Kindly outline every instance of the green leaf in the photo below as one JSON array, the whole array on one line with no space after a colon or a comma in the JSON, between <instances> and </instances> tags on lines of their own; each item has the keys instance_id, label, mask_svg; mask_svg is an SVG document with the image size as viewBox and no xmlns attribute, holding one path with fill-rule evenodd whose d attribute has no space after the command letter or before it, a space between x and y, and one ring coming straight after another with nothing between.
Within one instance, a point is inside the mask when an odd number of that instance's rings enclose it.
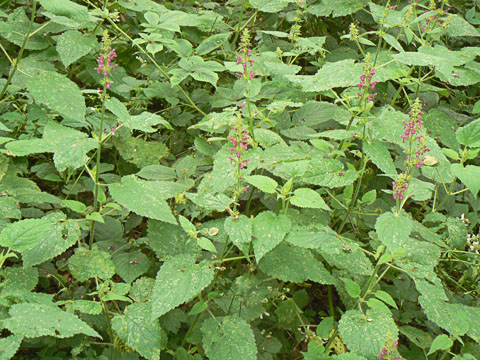
<instances>
[{"instance_id":1,"label":"green leaf","mask_svg":"<svg viewBox=\"0 0 480 360\"><path fill-rule=\"evenodd\" d=\"M0 217L2 217L5 219L21 219L22 217L19 204L15 198L10 196L4 196L0 198Z\"/></svg>"},{"instance_id":2,"label":"green leaf","mask_svg":"<svg viewBox=\"0 0 480 360\"><path fill-rule=\"evenodd\" d=\"M274 180L266 176L258 175L252 175L250 176L245 176L244 179L246 181L250 184L256 187L263 192L271 194L274 194L277 187L278 187L278 183Z\"/></svg>"},{"instance_id":3,"label":"green leaf","mask_svg":"<svg viewBox=\"0 0 480 360\"><path fill-rule=\"evenodd\" d=\"M302 208L311 208L327 210L327 211L331 210L318 193L312 189L308 188L299 188L294 191L294 196L290 198L291 204Z\"/></svg>"},{"instance_id":4,"label":"green leaf","mask_svg":"<svg viewBox=\"0 0 480 360\"><path fill-rule=\"evenodd\" d=\"M314 15L322 17L330 16L337 17L349 15L356 12L360 10L367 4L367 0L321 0L321 1L309 6L310 12Z\"/></svg>"},{"instance_id":5,"label":"green leaf","mask_svg":"<svg viewBox=\"0 0 480 360\"><path fill-rule=\"evenodd\" d=\"M160 124L164 126L168 129L173 130L172 126L162 117L159 115L144 111L140 115L130 116L123 122L128 129L133 130L139 130L148 133L156 132L158 130L152 127Z\"/></svg>"},{"instance_id":6,"label":"green leaf","mask_svg":"<svg viewBox=\"0 0 480 360\"><path fill-rule=\"evenodd\" d=\"M458 129L455 134L457 139L459 143L471 147L480 147L480 119L478 119L465 126Z\"/></svg>"},{"instance_id":7,"label":"green leaf","mask_svg":"<svg viewBox=\"0 0 480 360\"><path fill-rule=\"evenodd\" d=\"M233 199L229 197L222 193L217 194L213 195L209 193L208 194L198 193L185 193L186 197L196 205L207 210L221 212L225 211L229 205L233 202Z\"/></svg>"},{"instance_id":8,"label":"green leaf","mask_svg":"<svg viewBox=\"0 0 480 360\"><path fill-rule=\"evenodd\" d=\"M454 129L458 126L457 121L450 116L446 113L437 109L431 109L428 113L424 120L424 125L431 137L439 138L442 143L451 149L458 150L459 146ZM441 150L447 150L446 148Z\"/></svg>"},{"instance_id":9,"label":"green leaf","mask_svg":"<svg viewBox=\"0 0 480 360\"><path fill-rule=\"evenodd\" d=\"M163 261L170 257L182 254L196 254L199 250L194 241L178 226L154 220L148 220L148 237L150 246L155 252L158 258Z\"/></svg>"},{"instance_id":10,"label":"green leaf","mask_svg":"<svg viewBox=\"0 0 480 360\"><path fill-rule=\"evenodd\" d=\"M326 186L330 188L334 188L343 187L351 184L358 178L358 172L350 169L345 171L344 166L341 162L335 159L315 158L310 161L307 169L301 179L302 180L307 183L320 186Z\"/></svg>"},{"instance_id":11,"label":"green leaf","mask_svg":"<svg viewBox=\"0 0 480 360\"><path fill-rule=\"evenodd\" d=\"M84 21L88 20L88 8L84 6L77 4L72 1L68 0L39 0L40 4L49 12L59 16L64 16L73 19Z\"/></svg>"},{"instance_id":12,"label":"green leaf","mask_svg":"<svg viewBox=\"0 0 480 360\"><path fill-rule=\"evenodd\" d=\"M189 76L193 77L197 81L207 82L215 86L218 79L216 72L220 72L224 70L224 68L220 63L213 61L205 61L199 56L194 55L190 57L181 59L178 64L180 68L174 69L169 72L171 75L171 81L172 85L177 85Z\"/></svg>"},{"instance_id":13,"label":"green leaf","mask_svg":"<svg viewBox=\"0 0 480 360\"><path fill-rule=\"evenodd\" d=\"M397 175L397 171L387 147L383 142L376 140L375 139L372 143L366 142L363 143L363 150L365 153L379 169L388 175Z\"/></svg>"},{"instance_id":14,"label":"green leaf","mask_svg":"<svg viewBox=\"0 0 480 360\"><path fill-rule=\"evenodd\" d=\"M68 200L64 199L63 201L62 199L62 205L63 205L71 210L72 210L80 214L86 213L85 212L87 208L85 204L81 202L73 200Z\"/></svg>"},{"instance_id":15,"label":"green leaf","mask_svg":"<svg viewBox=\"0 0 480 360\"><path fill-rule=\"evenodd\" d=\"M259 269L270 276L277 278L283 281L299 282L303 282L310 280L323 284L334 284L336 281L325 268L321 262L314 256L310 250L291 245L287 243L282 243L276 247L263 258L259 263Z\"/></svg>"},{"instance_id":16,"label":"green leaf","mask_svg":"<svg viewBox=\"0 0 480 360\"><path fill-rule=\"evenodd\" d=\"M56 49L59 54L62 61L65 67L69 67L73 63L80 59L82 57L88 54L94 49L97 44L97 38L92 34L83 34L76 30L69 30L56 37L57 44Z\"/></svg>"},{"instance_id":17,"label":"green leaf","mask_svg":"<svg viewBox=\"0 0 480 360\"><path fill-rule=\"evenodd\" d=\"M368 358L375 358L381 353L381 349L383 348L388 337L394 340L398 338L398 329L394 322L390 313L382 310L370 309L364 314L358 310L349 310L343 314L339 323L339 331L343 339L349 350L363 355Z\"/></svg>"},{"instance_id":18,"label":"green leaf","mask_svg":"<svg viewBox=\"0 0 480 360\"><path fill-rule=\"evenodd\" d=\"M49 121L44 128L43 139L19 140L10 142L5 146L9 151L18 156L24 156L37 153L49 152L53 152L55 165L58 171L63 171L67 169L76 169L85 165L89 159L87 153L98 146L98 142L91 138L89 138L87 134L59 124L53 121Z\"/></svg>"},{"instance_id":19,"label":"green leaf","mask_svg":"<svg viewBox=\"0 0 480 360\"><path fill-rule=\"evenodd\" d=\"M348 278L341 278L341 279L345 284L345 288L348 293L352 298L356 298L360 296L361 292L361 288L360 287L356 282Z\"/></svg>"},{"instance_id":20,"label":"green leaf","mask_svg":"<svg viewBox=\"0 0 480 360\"><path fill-rule=\"evenodd\" d=\"M212 242L212 241L207 238L203 237L199 237L197 240L197 243L199 247L207 251L211 252L215 254L217 253L217 250L215 246Z\"/></svg>"},{"instance_id":21,"label":"green leaf","mask_svg":"<svg viewBox=\"0 0 480 360\"><path fill-rule=\"evenodd\" d=\"M445 334L441 334L436 337L433 341L430 348L429 353L428 351L427 356L430 355L439 350L444 351L450 349L453 345L453 340Z\"/></svg>"},{"instance_id":22,"label":"green leaf","mask_svg":"<svg viewBox=\"0 0 480 360\"><path fill-rule=\"evenodd\" d=\"M27 89L36 101L47 106L52 110L57 112L65 118L83 122L85 118L86 110L85 100L78 86L64 75L55 72L47 71L37 76L30 78L27 82Z\"/></svg>"},{"instance_id":23,"label":"green leaf","mask_svg":"<svg viewBox=\"0 0 480 360\"><path fill-rule=\"evenodd\" d=\"M92 250L81 247L77 248L74 255L69 260L69 268L72 274L77 280L82 281L97 277L104 280L110 279L115 273L115 269L114 264L108 252L98 250L98 246L94 246Z\"/></svg>"},{"instance_id":24,"label":"green leaf","mask_svg":"<svg viewBox=\"0 0 480 360\"><path fill-rule=\"evenodd\" d=\"M170 207L165 200L181 193L185 190L185 186L179 183L156 181L147 181L139 179L133 175L122 177L121 183L116 183L109 186L110 193L115 201L139 215L173 224L178 224L171 211Z\"/></svg>"},{"instance_id":25,"label":"green leaf","mask_svg":"<svg viewBox=\"0 0 480 360\"><path fill-rule=\"evenodd\" d=\"M150 265L150 261L146 255L139 251L132 252L121 253L114 255L112 259L117 273L125 282L129 283L133 282L136 278L145 273L149 269Z\"/></svg>"},{"instance_id":26,"label":"green leaf","mask_svg":"<svg viewBox=\"0 0 480 360\"><path fill-rule=\"evenodd\" d=\"M224 224L224 228L230 239L237 247L242 247L242 245L250 243L252 236L252 222L249 218L242 214L237 217L238 218L228 217L226 218Z\"/></svg>"},{"instance_id":27,"label":"green leaf","mask_svg":"<svg viewBox=\"0 0 480 360\"><path fill-rule=\"evenodd\" d=\"M158 321L151 319L151 305L148 303L135 303L126 307L122 315L117 315L111 320L112 328L119 337L132 349L136 351L143 357L149 360L160 360L160 351L163 347L163 333Z\"/></svg>"},{"instance_id":28,"label":"green leaf","mask_svg":"<svg viewBox=\"0 0 480 360\"><path fill-rule=\"evenodd\" d=\"M49 215L50 226L48 232L39 237L37 242L34 246L23 253L23 263L25 268L40 264L61 254L76 243L80 239L81 233L79 224L74 220L65 220L64 214L51 214L52 216Z\"/></svg>"},{"instance_id":29,"label":"green leaf","mask_svg":"<svg viewBox=\"0 0 480 360\"><path fill-rule=\"evenodd\" d=\"M3 325L14 334L24 336L28 338L35 338L43 336L51 336L59 338L66 338L71 337L77 334L84 334L88 336L101 338L101 336L84 322L71 313L66 312L53 305L26 303L20 303L12 306L9 311L9 316L3 321Z\"/></svg>"},{"instance_id":30,"label":"green leaf","mask_svg":"<svg viewBox=\"0 0 480 360\"><path fill-rule=\"evenodd\" d=\"M460 164L452 164L451 168L454 175L458 177L463 184L468 187L474 196L476 197L480 188L480 166L468 165L464 167Z\"/></svg>"},{"instance_id":31,"label":"green leaf","mask_svg":"<svg viewBox=\"0 0 480 360\"><path fill-rule=\"evenodd\" d=\"M398 308L393 298L392 298L390 294L382 290L377 290L374 294L377 298L383 301L389 305L397 309L399 309Z\"/></svg>"},{"instance_id":32,"label":"green leaf","mask_svg":"<svg viewBox=\"0 0 480 360\"><path fill-rule=\"evenodd\" d=\"M214 270L209 261L204 261L199 264L195 264L195 258L190 255L178 255L165 261L157 275L152 297L152 319L156 319L182 303L189 301L210 284L214 276Z\"/></svg>"},{"instance_id":33,"label":"green leaf","mask_svg":"<svg viewBox=\"0 0 480 360\"><path fill-rule=\"evenodd\" d=\"M52 228L52 222L45 219L25 219L20 221L10 224L1 231L0 236L0 245L4 247L10 248L15 251L22 252L26 251L34 247L43 238L47 238Z\"/></svg>"},{"instance_id":34,"label":"green leaf","mask_svg":"<svg viewBox=\"0 0 480 360\"><path fill-rule=\"evenodd\" d=\"M201 329L203 336L203 346L206 354L210 360L229 360L233 359L252 360L257 360L257 349L254 334L249 324L243 319L237 316L225 316L219 324L218 319L208 319L203 322Z\"/></svg>"},{"instance_id":35,"label":"green leaf","mask_svg":"<svg viewBox=\"0 0 480 360\"><path fill-rule=\"evenodd\" d=\"M378 235L381 242L393 253L405 246L405 244L409 242L409 236L413 228L413 222L408 218L402 215L396 215L390 212L386 212L378 217L375 226Z\"/></svg>"},{"instance_id":36,"label":"green leaf","mask_svg":"<svg viewBox=\"0 0 480 360\"><path fill-rule=\"evenodd\" d=\"M20 346L21 343L23 339L23 336L20 336L12 335L7 337L3 338L0 339L0 350L1 348L0 356L0 360L8 360L12 358L15 354Z\"/></svg>"},{"instance_id":37,"label":"green leaf","mask_svg":"<svg viewBox=\"0 0 480 360\"><path fill-rule=\"evenodd\" d=\"M454 14L449 17L449 24L447 28L447 34L452 37L456 37L471 36L476 37L480 36L480 32L460 15L458 14Z\"/></svg>"},{"instance_id":38,"label":"green leaf","mask_svg":"<svg viewBox=\"0 0 480 360\"><path fill-rule=\"evenodd\" d=\"M217 34L209 37L200 43L196 49L197 54L200 55L204 55L222 46L228 39L232 33L231 32L227 32L225 33Z\"/></svg>"},{"instance_id":39,"label":"green leaf","mask_svg":"<svg viewBox=\"0 0 480 360\"><path fill-rule=\"evenodd\" d=\"M264 211L256 216L253 222L253 233L254 237L253 241L253 245L256 261L259 262L262 257L278 245L289 231L291 227L291 223L289 218L282 214L277 216L276 214L271 211Z\"/></svg>"}]
</instances>

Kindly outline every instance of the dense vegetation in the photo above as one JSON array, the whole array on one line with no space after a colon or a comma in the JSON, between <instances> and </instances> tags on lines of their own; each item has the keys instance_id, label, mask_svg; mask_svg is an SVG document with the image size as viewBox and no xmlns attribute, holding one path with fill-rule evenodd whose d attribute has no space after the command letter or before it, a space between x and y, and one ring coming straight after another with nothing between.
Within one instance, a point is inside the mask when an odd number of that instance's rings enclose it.
<instances>
[{"instance_id":1,"label":"dense vegetation","mask_svg":"<svg viewBox=\"0 0 480 360\"><path fill-rule=\"evenodd\" d=\"M0 359L232 360L277 359L480 359L480 241L479 237L480 143L480 77L479 6L467 1L421 0L230 0L226 1L80 0L0 0L0 180Z\"/></svg>"}]
</instances>

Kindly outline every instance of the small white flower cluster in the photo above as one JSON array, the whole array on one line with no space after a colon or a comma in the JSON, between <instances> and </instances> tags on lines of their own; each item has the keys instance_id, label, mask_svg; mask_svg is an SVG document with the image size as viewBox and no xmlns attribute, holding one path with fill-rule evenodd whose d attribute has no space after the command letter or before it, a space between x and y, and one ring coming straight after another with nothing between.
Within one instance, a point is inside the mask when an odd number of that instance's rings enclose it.
<instances>
[{"instance_id":1,"label":"small white flower cluster","mask_svg":"<svg viewBox=\"0 0 480 360\"><path fill-rule=\"evenodd\" d=\"M469 234L467 234L467 239L466 244L468 247L468 251L473 252L477 254L480 254L480 234L475 235Z\"/></svg>"},{"instance_id":2,"label":"small white flower cluster","mask_svg":"<svg viewBox=\"0 0 480 360\"><path fill-rule=\"evenodd\" d=\"M480 234L475 235L468 233L467 236L466 243L466 247L469 249L467 250L476 254L480 254ZM463 222L465 226L469 226L470 225L470 221L464 216L466 215L462 213L459 219Z\"/></svg>"}]
</instances>

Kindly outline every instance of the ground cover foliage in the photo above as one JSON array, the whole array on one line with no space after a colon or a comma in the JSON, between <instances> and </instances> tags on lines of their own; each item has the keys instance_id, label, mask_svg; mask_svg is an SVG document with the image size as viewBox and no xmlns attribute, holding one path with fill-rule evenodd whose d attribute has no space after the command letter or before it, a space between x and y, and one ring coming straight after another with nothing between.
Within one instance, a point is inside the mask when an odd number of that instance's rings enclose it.
<instances>
[{"instance_id":1,"label":"ground cover foliage","mask_svg":"<svg viewBox=\"0 0 480 360\"><path fill-rule=\"evenodd\" d=\"M0 359L210 359L214 360L293 359L480 359L479 254L480 127L479 8L469 1L267 0L192 1L112 0L0 0L0 73L0 307Z\"/></svg>"}]
</instances>

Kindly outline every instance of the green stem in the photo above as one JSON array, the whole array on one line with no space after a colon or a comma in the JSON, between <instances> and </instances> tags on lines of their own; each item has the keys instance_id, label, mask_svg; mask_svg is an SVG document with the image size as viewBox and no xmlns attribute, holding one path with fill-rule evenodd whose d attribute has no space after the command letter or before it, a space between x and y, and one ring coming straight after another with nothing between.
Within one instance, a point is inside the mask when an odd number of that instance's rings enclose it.
<instances>
[{"instance_id":1,"label":"green stem","mask_svg":"<svg viewBox=\"0 0 480 360\"><path fill-rule=\"evenodd\" d=\"M23 55L23 53L25 49L26 44L30 37L34 21L36 14L36 6L37 0L33 0L32 7L32 13L29 25L27 32L24 37L24 40L21 47L17 57L14 62L12 71L11 71L3 88L1 92L0 93L0 99L3 99L3 95L4 96L15 73L17 71L19 62Z\"/></svg>"},{"instance_id":2,"label":"green stem","mask_svg":"<svg viewBox=\"0 0 480 360\"><path fill-rule=\"evenodd\" d=\"M94 203L93 212L98 211L99 204L98 200L99 182L99 170L101 159L102 148L103 134L103 128L105 116L105 103L106 97L105 99L107 89L105 83L103 88L101 116L100 126L98 134L98 144L96 162L96 169L94 179ZM93 219L90 230L89 250L91 250L93 245L94 239L95 222Z\"/></svg>"}]
</instances>

